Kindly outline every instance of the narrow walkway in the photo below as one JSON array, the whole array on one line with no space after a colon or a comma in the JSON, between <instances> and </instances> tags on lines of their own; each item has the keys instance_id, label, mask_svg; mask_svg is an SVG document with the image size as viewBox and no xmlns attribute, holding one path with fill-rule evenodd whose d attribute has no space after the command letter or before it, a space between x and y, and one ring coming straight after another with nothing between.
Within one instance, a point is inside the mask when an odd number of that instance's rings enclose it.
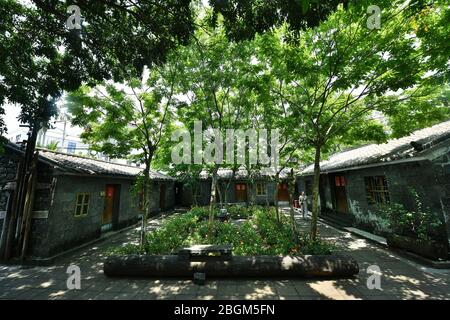
<instances>
[{"instance_id":1,"label":"narrow walkway","mask_svg":"<svg viewBox=\"0 0 450 320\"><path fill-rule=\"evenodd\" d=\"M102 269L106 251L111 247L126 243L137 242L139 229L133 229L98 245L95 245L61 261L51 267L25 267L0 265L0 299L7 299L450 299L450 271L427 268L400 257L363 239L358 238L348 232L343 232L320 222L319 231L321 236L336 243L339 253L351 255L359 262L360 272L355 278L334 280L290 279L285 280L269 279L209 280L205 286L194 285L191 280L161 279L112 279L104 276ZM66 271L68 266L74 264L81 268L81 290L68 290L66 283L68 275ZM369 275L366 271L370 265L378 265L381 271L381 290L369 290L366 284ZM309 229L309 219L297 216L296 219L303 230ZM153 229L158 227L163 219L159 218L150 223L149 228Z\"/></svg>"}]
</instances>

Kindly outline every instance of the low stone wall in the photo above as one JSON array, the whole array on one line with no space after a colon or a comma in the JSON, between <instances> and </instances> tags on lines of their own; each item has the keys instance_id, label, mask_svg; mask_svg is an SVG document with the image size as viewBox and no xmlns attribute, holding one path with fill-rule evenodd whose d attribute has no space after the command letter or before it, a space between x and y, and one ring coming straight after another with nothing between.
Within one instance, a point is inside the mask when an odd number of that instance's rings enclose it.
<instances>
[{"instance_id":1,"label":"low stone wall","mask_svg":"<svg viewBox=\"0 0 450 320\"><path fill-rule=\"evenodd\" d=\"M177 255L127 255L123 256L109 256L104 263L104 273L108 276L164 277L192 277L193 273L198 272L205 273L207 277L350 277L359 273L358 263L352 258L347 256L327 255L289 256L282 257L276 256L233 256L231 260L225 261L216 260L198 261L188 261L180 259Z\"/></svg>"}]
</instances>

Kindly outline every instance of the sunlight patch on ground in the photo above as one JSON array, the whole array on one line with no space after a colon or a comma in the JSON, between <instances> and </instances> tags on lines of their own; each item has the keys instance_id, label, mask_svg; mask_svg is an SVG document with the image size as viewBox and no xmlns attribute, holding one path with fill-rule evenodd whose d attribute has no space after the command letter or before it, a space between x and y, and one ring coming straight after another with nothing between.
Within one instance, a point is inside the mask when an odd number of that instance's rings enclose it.
<instances>
[{"instance_id":1,"label":"sunlight patch on ground","mask_svg":"<svg viewBox=\"0 0 450 320\"><path fill-rule=\"evenodd\" d=\"M426 299L430 296L429 295L420 290L411 290L407 289L406 291L405 289L406 296L403 297L403 299Z\"/></svg>"},{"instance_id":2,"label":"sunlight patch on ground","mask_svg":"<svg viewBox=\"0 0 450 320\"><path fill-rule=\"evenodd\" d=\"M309 287L322 296L323 296L329 299L343 300L346 299L350 300L361 299L359 298L358 298L353 295L349 294L344 290L340 288L337 287L337 285L336 281L318 281L313 283L308 283Z\"/></svg>"},{"instance_id":3,"label":"sunlight patch on ground","mask_svg":"<svg viewBox=\"0 0 450 320\"><path fill-rule=\"evenodd\" d=\"M54 292L49 295L50 299L51 298L63 297L65 295L66 291L62 290L59 291L55 292Z\"/></svg>"},{"instance_id":4,"label":"sunlight patch on ground","mask_svg":"<svg viewBox=\"0 0 450 320\"><path fill-rule=\"evenodd\" d=\"M39 287L43 288L47 288L51 286L53 284L53 280L49 280L51 281L47 281L40 284Z\"/></svg>"},{"instance_id":5,"label":"sunlight patch on ground","mask_svg":"<svg viewBox=\"0 0 450 320\"><path fill-rule=\"evenodd\" d=\"M255 288L254 292L250 294L246 294L245 297L247 299L260 299L269 296L273 296L276 294L270 286L266 286L262 288Z\"/></svg>"},{"instance_id":6,"label":"sunlight patch on ground","mask_svg":"<svg viewBox=\"0 0 450 320\"><path fill-rule=\"evenodd\" d=\"M402 275L397 275L393 276L388 276L388 278L392 280L404 282L408 282L415 285L419 285L421 282L420 280L406 276Z\"/></svg>"},{"instance_id":7,"label":"sunlight patch on ground","mask_svg":"<svg viewBox=\"0 0 450 320\"><path fill-rule=\"evenodd\" d=\"M368 247L367 246L367 244L365 240L361 239L356 239L358 240L351 241L349 242L348 247L348 248L352 250L356 250L364 248Z\"/></svg>"}]
</instances>

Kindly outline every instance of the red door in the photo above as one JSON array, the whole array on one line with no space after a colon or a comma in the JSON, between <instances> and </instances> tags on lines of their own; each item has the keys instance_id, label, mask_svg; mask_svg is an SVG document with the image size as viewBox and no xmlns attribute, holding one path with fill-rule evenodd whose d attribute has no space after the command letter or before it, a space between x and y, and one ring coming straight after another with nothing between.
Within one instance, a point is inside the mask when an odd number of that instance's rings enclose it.
<instances>
[{"instance_id":1,"label":"red door","mask_svg":"<svg viewBox=\"0 0 450 320\"><path fill-rule=\"evenodd\" d=\"M278 186L278 201L289 201L288 183L280 183Z\"/></svg>"},{"instance_id":2,"label":"red door","mask_svg":"<svg viewBox=\"0 0 450 320\"><path fill-rule=\"evenodd\" d=\"M247 191L246 184L244 183L236 183L235 186L235 194L236 202L247 202Z\"/></svg>"},{"instance_id":3,"label":"red door","mask_svg":"<svg viewBox=\"0 0 450 320\"><path fill-rule=\"evenodd\" d=\"M102 222L103 225L107 225L112 223L114 204L114 200L115 190L114 185L106 185L105 190L105 194L104 209L103 213Z\"/></svg>"}]
</instances>

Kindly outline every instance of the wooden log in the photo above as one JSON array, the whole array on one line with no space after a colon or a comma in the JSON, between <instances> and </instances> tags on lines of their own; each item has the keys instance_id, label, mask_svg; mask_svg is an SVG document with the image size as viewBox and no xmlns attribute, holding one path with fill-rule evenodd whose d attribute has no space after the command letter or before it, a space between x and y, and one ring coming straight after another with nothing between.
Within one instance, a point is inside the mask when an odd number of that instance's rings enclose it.
<instances>
[{"instance_id":1,"label":"wooden log","mask_svg":"<svg viewBox=\"0 0 450 320\"><path fill-rule=\"evenodd\" d=\"M222 260L230 260L232 256L232 245L194 245L194 246L179 248L178 255L179 259L186 260L199 260L211 258L214 258Z\"/></svg>"},{"instance_id":2,"label":"wooden log","mask_svg":"<svg viewBox=\"0 0 450 320\"><path fill-rule=\"evenodd\" d=\"M205 273L209 277L349 277L358 274L359 270L358 263L352 258L347 256L327 255L285 256L233 256L231 260L225 261L216 260L198 261L179 260L177 255L126 255L122 256L109 256L104 263L104 273L108 276L164 277L190 277L197 272Z\"/></svg>"}]
</instances>

